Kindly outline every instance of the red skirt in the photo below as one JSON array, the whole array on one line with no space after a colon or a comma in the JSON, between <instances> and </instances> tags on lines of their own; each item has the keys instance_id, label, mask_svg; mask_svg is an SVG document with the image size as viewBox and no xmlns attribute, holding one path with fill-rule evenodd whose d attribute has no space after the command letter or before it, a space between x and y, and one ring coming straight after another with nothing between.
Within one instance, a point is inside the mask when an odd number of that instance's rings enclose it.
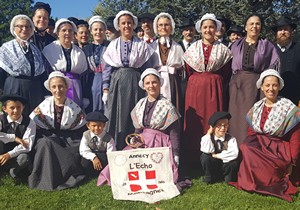
<instances>
[{"instance_id":1,"label":"red skirt","mask_svg":"<svg viewBox=\"0 0 300 210\"><path fill-rule=\"evenodd\" d=\"M219 111L223 111L224 102L223 85L223 77L217 74L208 72L200 73L194 72L189 78L186 90L185 106L184 129L184 137L183 148L187 163L192 165L196 164L200 164L200 141L202 136L206 133L209 128L208 121L210 117L214 112Z\"/></svg>"},{"instance_id":2,"label":"red skirt","mask_svg":"<svg viewBox=\"0 0 300 210\"><path fill-rule=\"evenodd\" d=\"M274 196L291 202L292 200L291 195L295 195L299 190L290 182L287 170L291 160L290 147L290 143L277 138L271 138L264 135L256 135L252 136L248 136L240 147L243 158L238 173L238 183L230 183L230 184L241 190L242 189L251 192L256 192L262 194Z\"/></svg>"}]
</instances>

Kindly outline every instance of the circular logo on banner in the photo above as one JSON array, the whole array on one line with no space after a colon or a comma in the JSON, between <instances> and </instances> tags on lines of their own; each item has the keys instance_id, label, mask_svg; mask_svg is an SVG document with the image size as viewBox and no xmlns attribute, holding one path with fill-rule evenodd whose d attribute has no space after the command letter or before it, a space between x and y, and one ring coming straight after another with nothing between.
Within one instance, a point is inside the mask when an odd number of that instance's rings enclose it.
<instances>
[{"instance_id":1,"label":"circular logo on banner","mask_svg":"<svg viewBox=\"0 0 300 210\"><path fill-rule=\"evenodd\" d=\"M122 155L117 155L114 160L114 161L117 166L121 166L125 164L127 161L127 160L126 156Z\"/></svg>"}]
</instances>

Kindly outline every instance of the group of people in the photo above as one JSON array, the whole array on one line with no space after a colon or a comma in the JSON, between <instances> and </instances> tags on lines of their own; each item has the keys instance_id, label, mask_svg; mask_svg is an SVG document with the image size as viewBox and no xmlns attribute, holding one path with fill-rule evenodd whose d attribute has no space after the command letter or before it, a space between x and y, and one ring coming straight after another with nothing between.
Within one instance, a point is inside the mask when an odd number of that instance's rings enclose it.
<instances>
[{"instance_id":1,"label":"group of people","mask_svg":"<svg viewBox=\"0 0 300 210\"><path fill-rule=\"evenodd\" d=\"M100 16L92 16L88 22L71 17L59 19L54 26L55 39L47 31L51 9L49 4L38 2L34 6L32 19L25 15L17 15L12 19L10 30L15 39L3 44L0 49L0 86L4 94L1 98L3 113L0 117L0 170L6 165L11 175L16 178L25 167L29 169L29 187L45 190L56 190L76 186L88 175L99 175L97 184L110 183L109 168L102 170L107 164L106 152L127 149L125 139L128 134L139 133L145 138L145 148L158 147L169 147L173 173L174 183L179 184L178 167L182 168L183 174L189 169L201 166L204 176L203 182L210 183L224 180L239 189L275 196L292 202L291 195L296 194L300 179L299 156L300 152L299 127L300 73L299 44L292 41L292 33L297 26L287 17L280 17L272 28L276 36L276 44L260 36L265 22L259 14L251 14L245 19L244 28L231 24L225 17L208 13L195 23L189 19L183 20L180 27L184 39L177 43L172 36L175 31L175 22L170 14L163 12L157 15L146 13L138 17L126 10L121 11L114 17L106 20ZM201 39L194 40L195 30L201 35ZM138 38L138 26L142 29L144 35ZM224 38L227 32L230 43ZM91 33L92 43L87 42Z\"/></svg>"}]
</instances>

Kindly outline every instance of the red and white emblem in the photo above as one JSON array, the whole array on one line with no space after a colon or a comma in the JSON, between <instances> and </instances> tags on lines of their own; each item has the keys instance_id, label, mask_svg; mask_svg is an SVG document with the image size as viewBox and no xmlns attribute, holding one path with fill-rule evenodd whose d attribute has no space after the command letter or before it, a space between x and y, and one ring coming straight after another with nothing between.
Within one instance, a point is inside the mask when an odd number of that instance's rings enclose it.
<instances>
[{"instance_id":1,"label":"red and white emblem","mask_svg":"<svg viewBox=\"0 0 300 210\"><path fill-rule=\"evenodd\" d=\"M142 189L155 189L159 187L156 184L156 171L154 170L150 170L152 171L132 171L128 172L128 175L129 185L132 192L136 192Z\"/></svg>"}]
</instances>

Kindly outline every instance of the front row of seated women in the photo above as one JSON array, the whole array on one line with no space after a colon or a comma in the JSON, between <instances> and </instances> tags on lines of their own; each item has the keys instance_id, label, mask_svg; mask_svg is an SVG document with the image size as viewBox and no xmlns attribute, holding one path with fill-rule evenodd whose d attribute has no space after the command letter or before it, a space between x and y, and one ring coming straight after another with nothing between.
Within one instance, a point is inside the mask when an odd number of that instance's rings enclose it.
<instances>
[{"instance_id":1,"label":"front row of seated women","mask_svg":"<svg viewBox=\"0 0 300 210\"><path fill-rule=\"evenodd\" d=\"M57 190L76 186L84 179L88 171L98 175L101 169L97 185L111 182L108 167L102 170L107 163L105 155L106 151L115 151L115 146L113 138L105 132L105 125L108 120L101 112L94 112L85 118L85 114L78 105L65 96L71 80L61 72L52 72L44 84L53 96L48 97L31 113L30 118L37 124L35 145L32 142L31 135L34 130L26 116L22 117L22 111L26 102L5 96L1 97L4 113L1 117L0 138L1 148L5 147L7 143L14 143L15 148L11 151L19 151L16 155L7 149L0 156L1 167L10 161L14 166L21 165L19 154L31 152L35 154L32 170L28 180L30 188L36 188L44 190ZM299 159L300 149L300 110L289 100L278 96L278 92L283 88L284 82L277 71L270 69L263 72L257 82L257 88L261 90L265 97L256 103L250 110L247 115L249 126L248 135L240 147L241 161L237 175L237 179L229 180L229 184L246 191L279 197L288 201L292 201L291 195L295 195L298 191L297 187L300 180L300 163ZM155 69L146 69L141 76L139 86L146 91L147 96L139 101L131 112L131 117L136 130L145 140L145 148L160 147L169 147L173 173L174 182L178 183L179 147L179 114L171 102L160 94L160 88L164 81ZM18 171L16 166L9 174L14 174ZM80 163L80 153L85 160ZM16 106L14 113L9 110ZM218 158L218 155L212 154L212 157ZM12 125L17 122L17 129ZM88 121L86 129L86 120ZM222 125L222 129L226 127Z\"/></svg>"}]
</instances>

